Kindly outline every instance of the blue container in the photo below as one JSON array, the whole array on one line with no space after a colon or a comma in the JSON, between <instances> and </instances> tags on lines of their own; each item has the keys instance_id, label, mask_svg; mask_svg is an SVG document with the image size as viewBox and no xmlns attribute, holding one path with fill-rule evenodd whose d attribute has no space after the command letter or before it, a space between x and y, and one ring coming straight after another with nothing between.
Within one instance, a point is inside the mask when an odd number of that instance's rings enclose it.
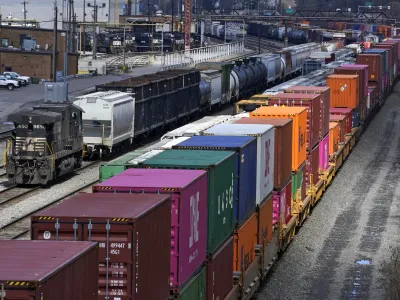
<instances>
[{"instance_id":1,"label":"blue container","mask_svg":"<svg viewBox=\"0 0 400 300\"><path fill-rule=\"evenodd\" d=\"M236 185L238 189L234 195L237 195L234 208L235 222L240 226L255 211L256 205L256 188L257 168L257 142L256 138L247 136L194 136L189 139L173 147L173 149L213 150L230 151L236 151L237 159L237 176L238 184Z\"/></svg>"},{"instance_id":2,"label":"blue container","mask_svg":"<svg viewBox=\"0 0 400 300\"><path fill-rule=\"evenodd\" d=\"M354 24L352 29L355 30L360 30L361 29L361 25L359 24Z\"/></svg>"},{"instance_id":3,"label":"blue container","mask_svg":"<svg viewBox=\"0 0 400 300\"><path fill-rule=\"evenodd\" d=\"M372 33L377 33L377 25L371 25L371 29Z\"/></svg>"},{"instance_id":4,"label":"blue container","mask_svg":"<svg viewBox=\"0 0 400 300\"><path fill-rule=\"evenodd\" d=\"M359 107L358 105L356 109L353 109L352 118L352 127L354 128L359 126L360 124L360 118Z\"/></svg>"},{"instance_id":5,"label":"blue container","mask_svg":"<svg viewBox=\"0 0 400 300\"><path fill-rule=\"evenodd\" d=\"M363 52L364 53L377 54L379 54L384 58L382 59L384 68L384 73L388 72L389 70L389 60L388 56L389 52L388 50L374 48L372 49L368 49Z\"/></svg>"}]
</instances>

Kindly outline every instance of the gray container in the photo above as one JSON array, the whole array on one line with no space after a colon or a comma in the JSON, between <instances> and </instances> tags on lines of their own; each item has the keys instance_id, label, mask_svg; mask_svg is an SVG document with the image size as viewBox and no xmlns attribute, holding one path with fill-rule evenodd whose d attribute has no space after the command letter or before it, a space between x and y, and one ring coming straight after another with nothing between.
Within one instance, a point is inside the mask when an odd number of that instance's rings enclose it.
<instances>
[{"instance_id":1,"label":"gray container","mask_svg":"<svg viewBox=\"0 0 400 300\"><path fill-rule=\"evenodd\" d=\"M44 98L44 102L63 102L68 99L65 99L66 95L68 95L68 83L60 82L45 82L44 89L45 96Z\"/></svg>"}]
</instances>

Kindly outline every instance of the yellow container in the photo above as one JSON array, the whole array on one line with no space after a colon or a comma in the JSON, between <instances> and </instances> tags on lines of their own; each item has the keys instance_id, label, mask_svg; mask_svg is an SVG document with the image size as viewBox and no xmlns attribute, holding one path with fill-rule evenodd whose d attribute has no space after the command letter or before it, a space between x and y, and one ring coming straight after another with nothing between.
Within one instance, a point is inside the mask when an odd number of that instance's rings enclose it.
<instances>
[{"instance_id":1,"label":"yellow container","mask_svg":"<svg viewBox=\"0 0 400 300\"><path fill-rule=\"evenodd\" d=\"M269 106L270 107L263 106L250 113L250 118L272 118L287 119L289 118L293 120L292 143L292 171L297 172L306 159L306 142L307 120L307 108L303 107L299 107Z\"/></svg>"}]
</instances>

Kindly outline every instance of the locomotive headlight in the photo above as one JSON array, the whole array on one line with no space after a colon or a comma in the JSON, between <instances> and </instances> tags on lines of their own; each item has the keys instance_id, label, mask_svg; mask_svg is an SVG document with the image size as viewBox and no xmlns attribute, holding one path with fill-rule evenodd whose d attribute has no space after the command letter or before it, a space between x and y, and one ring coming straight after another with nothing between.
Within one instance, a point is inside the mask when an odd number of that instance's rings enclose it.
<instances>
[{"instance_id":1,"label":"locomotive headlight","mask_svg":"<svg viewBox=\"0 0 400 300\"><path fill-rule=\"evenodd\" d=\"M42 157L44 153L43 152L39 152L39 157Z\"/></svg>"},{"instance_id":2,"label":"locomotive headlight","mask_svg":"<svg viewBox=\"0 0 400 300\"><path fill-rule=\"evenodd\" d=\"M19 155L19 151L17 149L16 151L15 149L14 154L18 156Z\"/></svg>"}]
</instances>

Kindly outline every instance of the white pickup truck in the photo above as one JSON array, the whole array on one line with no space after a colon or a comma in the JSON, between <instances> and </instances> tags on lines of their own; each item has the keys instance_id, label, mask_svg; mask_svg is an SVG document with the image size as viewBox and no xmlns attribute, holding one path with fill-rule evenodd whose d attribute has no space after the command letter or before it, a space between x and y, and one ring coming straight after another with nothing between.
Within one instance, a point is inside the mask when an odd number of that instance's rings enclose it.
<instances>
[{"instance_id":1,"label":"white pickup truck","mask_svg":"<svg viewBox=\"0 0 400 300\"><path fill-rule=\"evenodd\" d=\"M28 85L29 85L31 81L31 78L27 76L22 76L15 72L13 72L7 71L2 74L6 75L10 75L12 78L25 80L27 86Z\"/></svg>"},{"instance_id":2,"label":"white pickup truck","mask_svg":"<svg viewBox=\"0 0 400 300\"><path fill-rule=\"evenodd\" d=\"M19 87L19 85L18 81L12 80L10 80L3 76L0 76L0 88L2 88L10 90L10 91L14 89Z\"/></svg>"}]
</instances>

